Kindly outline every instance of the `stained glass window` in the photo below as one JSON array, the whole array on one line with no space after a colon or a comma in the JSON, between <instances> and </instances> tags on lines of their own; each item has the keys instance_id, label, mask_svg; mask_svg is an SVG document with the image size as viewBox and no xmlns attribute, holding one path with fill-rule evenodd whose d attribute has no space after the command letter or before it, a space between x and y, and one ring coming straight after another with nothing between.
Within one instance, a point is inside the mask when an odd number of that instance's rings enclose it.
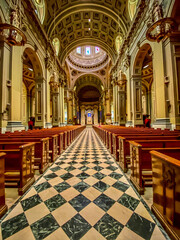
<instances>
[{"instance_id":1,"label":"stained glass window","mask_svg":"<svg viewBox=\"0 0 180 240\"><path fill-rule=\"evenodd\" d=\"M99 47L95 47L95 53L99 53L100 49Z\"/></svg>"},{"instance_id":2,"label":"stained glass window","mask_svg":"<svg viewBox=\"0 0 180 240\"><path fill-rule=\"evenodd\" d=\"M89 46L85 48L87 49L86 50L85 49L86 55L90 55L91 54L91 50Z\"/></svg>"},{"instance_id":3,"label":"stained glass window","mask_svg":"<svg viewBox=\"0 0 180 240\"><path fill-rule=\"evenodd\" d=\"M76 52L79 54L81 54L81 47L77 47Z\"/></svg>"}]
</instances>

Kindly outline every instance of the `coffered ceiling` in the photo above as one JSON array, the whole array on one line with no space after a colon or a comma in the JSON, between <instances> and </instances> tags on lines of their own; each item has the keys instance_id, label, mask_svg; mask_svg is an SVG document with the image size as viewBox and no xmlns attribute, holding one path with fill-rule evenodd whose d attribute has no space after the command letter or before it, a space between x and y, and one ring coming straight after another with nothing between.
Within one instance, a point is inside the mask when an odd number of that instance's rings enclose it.
<instances>
[{"instance_id":1,"label":"coffered ceiling","mask_svg":"<svg viewBox=\"0 0 180 240\"><path fill-rule=\"evenodd\" d=\"M97 77L93 75L85 75L83 76L82 76L77 80L75 85L77 93L78 92L84 87L89 86L91 86L97 88L100 93L102 92L103 88L103 86L101 80Z\"/></svg>"},{"instance_id":2,"label":"coffered ceiling","mask_svg":"<svg viewBox=\"0 0 180 240\"><path fill-rule=\"evenodd\" d=\"M126 35L130 22L127 6L128 1L124 0L79 0L46 0L46 15L44 25L46 31L51 40L56 36L60 41L60 52L59 56L62 63L63 63L67 55L77 46L87 44L96 45L100 47L106 51L111 57L113 62L116 60L117 54L115 46L115 40L119 33L122 37Z\"/></svg>"}]
</instances>

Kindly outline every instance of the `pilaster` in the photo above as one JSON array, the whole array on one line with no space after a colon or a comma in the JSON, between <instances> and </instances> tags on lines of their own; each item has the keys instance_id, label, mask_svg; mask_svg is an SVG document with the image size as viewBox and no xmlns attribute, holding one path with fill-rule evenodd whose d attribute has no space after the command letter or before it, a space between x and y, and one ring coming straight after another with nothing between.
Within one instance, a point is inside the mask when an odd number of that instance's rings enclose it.
<instances>
[{"instance_id":1,"label":"pilaster","mask_svg":"<svg viewBox=\"0 0 180 240\"><path fill-rule=\"evenodd\" d=\"M139 125L143 125L142 107L142 83L141 76L139 75L134 75L131 77L132 91L132 117L133 125L135 126Z\"/></svg>"},{"instance_id":2,"label":"pilaster","mask_svg":"<svg viewBox=\"0 0 180 240\"><path fill-rule=\"evenodd\" d=\"M8 120L9 120L10 111L11 95L11 70L10 72L11 64L11 48L9 45L2 41L0 41L0 60L1 58L0 65L0 131L4 133L6 129L6 125Z\"/></svg>"},{"instance_id":3,"label":"pilaster","mask_svg":"<svg viewBox=\"0 0 180 240\"><path fill-rule=\"evenodd\" d=\"M7 131L22 130L26 128L22 125L21 119L22 121L22 75L23 71L22 54L22 47L18 46L14 46L13 48L12 46L12 58L11 60L12 62L10 66L7 66L8 69L11 69L11 91L9 91L10 97L9 116L9 118L6 129Z\"/></svg>"},{"instance_id":4,"label":"pilaster","mask_svg":"<svg viewBox=\"0 0 180 240\"><path fill-rule=\"evenodd\" d=\"M35 126L38 127L44 128L45 126L46 119L45 118L45 79L41 77L42 78L36 78L35 93L36 104L35 109Z\"/></svg>"}]
</instances>

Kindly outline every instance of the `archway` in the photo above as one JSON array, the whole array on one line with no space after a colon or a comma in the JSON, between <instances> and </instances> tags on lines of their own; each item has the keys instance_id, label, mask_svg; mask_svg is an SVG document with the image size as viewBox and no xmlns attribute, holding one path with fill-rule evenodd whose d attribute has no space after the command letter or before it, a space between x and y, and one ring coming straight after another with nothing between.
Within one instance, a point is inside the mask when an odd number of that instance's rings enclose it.
<instances>
[{"instance_id":1,"label":"archway","mask_svg":"<svg viewBox=\"0 0 180 240\"><path fill-rule=\"evenodd\" d=\"M97 124L100 120L100 116L103 114L99 112L103 110L101 110L101 104L102 98L101 100L102 92L103 88L102 83L96 76L90 75L84 75L77 80L74 87L74 93L77 100L77 104L76 108L77 108L76 112L77 122L83 124Z\"/></svg>"},{"instance_id":2,"label":"archway","mask_svg":"<svg viewBox=\"0 0 180 240\"><path fill-rule=\"evenodd\" d=\"M35 52L30 48L26 48L23 54L23 74L22 93L22 122L26 127L31 117L35 123L36 109L36 104L39 111L41 107L41 99L35 99L35 90L36 80L40 78L42 78L42 70L40 62Z\"/></svg>"},{"instance_id":3,"label":"archway","mask_svg":"<svg viewBox=\"0 0 180 240\"><path fill-rule=\"evenodd\" d=\"M150 45L148 44L144 44L139 50L136 56L135 62L134 65L133 74L134 74L132 78L133 82L133 115L134 125L142 125L146 117L149 116L153 120L154 116L153 111L153 102L152 104L153 98L153 90L152 92L153 86L153 74L152 53L152 49Z\"/></svg>"},{"instance_id":4,"label":"archway","mask_svg":"<svg viewBox=\"0 0 180 240\"><path fill-rule=\"evenodd\" d=\"M87 85L83 87L77 92L77 96L79 100L79 104L81 109L81 122L87 124L97 124L98 122L98 115L97 111L99 107L99 103L100 97L101 95L99 91L95 86ZM84 111L85 109L85 116L84 116L83 117ZM85 119L83 118L85 117Z\"/></svg>"}]
</instances>

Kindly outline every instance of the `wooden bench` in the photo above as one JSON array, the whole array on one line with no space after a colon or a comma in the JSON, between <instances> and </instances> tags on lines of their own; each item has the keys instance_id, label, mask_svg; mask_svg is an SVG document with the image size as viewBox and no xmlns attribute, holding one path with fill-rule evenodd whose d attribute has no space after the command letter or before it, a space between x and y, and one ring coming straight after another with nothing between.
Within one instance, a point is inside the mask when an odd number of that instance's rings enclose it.
<instances>
[{"instance_id":1,"label":"wooden bench","mask_svg":"<svg viewBox=\"0 0 180 240\"><path fill-rule=\"evenodd\" d=\"M118 136L118 142L117 146L118 150L116 152L116 157L119 161L119 164L123 171L126 172L127 172L128 168L128 166L130 163L130 150L129 141L150 140L177 140L179 139L179 135L175 136L169 135L171 136L163 135L132 135L130 136L126 135L124 136Z\"/></svg>"},{"instance_id":2,"label":"wooden bench","mask_svg":"<svg viewBox=\"0 0 180 240\"><path fill-rule=\"evenodd\" d=\"M58 134L46 134L40 131L32 134L26 134L26 133L6 135L0 137L0 139L4 139L5 137L12 138L22 139L26 139L27 142L33 142L28 140L29 139L35 139L35 141L38 140L49 137L49 153L51 158L51 162L54 162L57 158L59 154L59 143Z\"/></svg>"},{"instance_id":3,"label":"wooden bench","mask_svg":"<svg viewBox=\"0 0 180 240\"><path fill-rule=\"evenodd\" d=\"M4 152L5 154L6 152L5 159L5 170L4 174L5 178L5 186L14 187L18 187L18 193L19 195L23 195L29 187L33 184L35 180L34 175L34 153L35 143L30 143L22 145L15 149L6 149L0 150L0 153Z\"/></svg>"},{"instance_id":4,"label":"wooden bench","mask_svg":"<svg viewBox=\"0 0 180 240\"><path fill-rule=\"evenodd\" d=\"M53 161L57 158L58 154L59 154L68 147L77 135L78 135L84 130L85 126L67 126L63 127L57 127L49 129L34 130L17 132L15 133L8 133L8 136L14 136L19 137L20 135L24 137L30 136L33 137L49 137L50 139L49 145L50 149L50 153L52 154L52 161ZM51 139L56 137L57 138L59 138L57 140L53 139L55 140ZM63 148L62 145L62 140L63 142ZM62 138L62 134L63 136L63 141ZM52 141L56 140L55 141L55 142Z\"/></svg>"},{"instance_id":5,"label":"wooden bench","mask_svg":"<svg viewBox=\"0 0 180 240\"><path fill-rule=\"evenodd\" d=\"M3 153L0 153L0 218L5 214L8 208L7 207L7 206L5 202L5 180L4 176L5 166L5 155L7 154Z\"/></svg>"},{"instance_id":6,"label":"wooden bench","mask_svg":"<svg viewBox=\"0 0 180 240\"><path fill-rule=\"evenodd\" d=\"M7 145L6 148L8 147L8 144L13 144L17 143L22 145L23 144L31 142L35 143L35 153L34 162L34 166L39 169L39 172L42 173L50 166L51 162L51 160L49 154L49 138L41 138L43 139L35 138L27 138L20 136L22 137L5 137L4 135L3 139L1 136L0 140L0 144L5 144Z\"/></svg>"},{"instance_id":7,"label":"wooden bench","mask_svg":"<svg viewBox=\"0 0 180 240\"><path fill-rule=\"evenodd\" d=\"M149 137L158 136L166 136L170 137L171 136L173 140L173 138L177 138L180 134L180 131L178 134L175 132L153 131L150 133L146 131L142 131L140 132L125 132L116 134L114 133L111 134L111 139L112 137L111 144L111 151L114 157L118 160L118 157L117 150L119 147L119 141L118 137L121 136L126 137L130 137L132 136L136 138L136 137L141 136L145 136Z\"/></svg>"},{"instance_id":8,"label":"wooden bench","mask_svg":"<svg viewBox=\"0 0 180 240\"><path fill-rule=\"evenodd\" d=\"M180 149L180 141L172 140L167 141L165 140L151 140L147 141L143 140L144 141L133 142L135 141L130 141L130 154L131 170L131 174L130 179L140 194L144 194L144 188L147 186L152 186L152 168L150 151L155 150L159 151L163 153L167 148L172 149L177 150L175 149Z\"/></svg>"},{"instance_id":9,"label":"wooden bench","mask_svg":"<svg viewBox=\"0 0 180 240\"><path fill-rule=\"evenodd\" d=\"M170 149L163 152L166 154L161 153L157 151L151 151L152 162L153 180L153 201L152 210L163 226L169 235L171 239L180 240L180 150L174 149Z\"/></svg>"},{"instance_id":10,"label":"wooden bench","mask_svg":"<svg viewBox=\"0 0 180 240\"><path fill-rule=\"evenodd\" d=\"M142 128L134 127L136 128L129 127L115 126L109 125L111 126L106 125L105 126L97 127L99 126L94 126L93 128L100 137L103 142L109 150L112 155L118 160L118 155L117 151L119 142L118 141L118 136L128 136L149 135L154 135L152 136L159 135L176 136L180 135L180 131L172 131L165 129L166 130L156 129Z\"/></svg>"}]
</instances>

